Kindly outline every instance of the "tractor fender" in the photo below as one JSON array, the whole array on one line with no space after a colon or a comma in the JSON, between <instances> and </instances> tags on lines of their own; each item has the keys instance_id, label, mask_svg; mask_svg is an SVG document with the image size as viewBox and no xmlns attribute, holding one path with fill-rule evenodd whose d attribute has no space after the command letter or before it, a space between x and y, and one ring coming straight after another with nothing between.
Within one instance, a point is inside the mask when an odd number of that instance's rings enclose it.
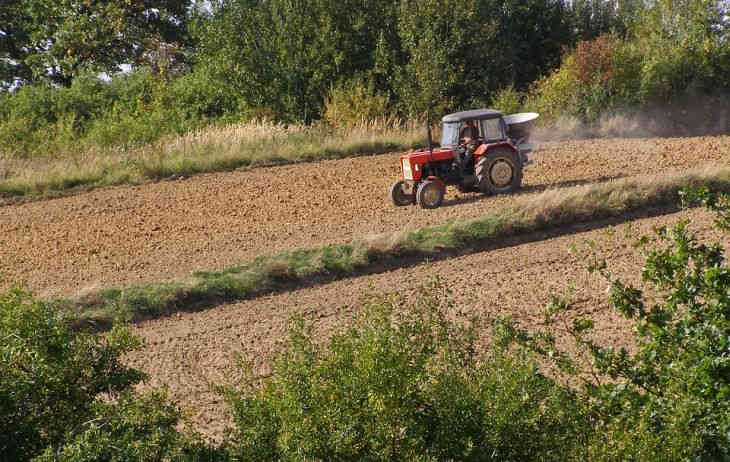
<instances>
[{"instance_id":1,"label":"tractor fender","mask_svg":"<svg viewBox=\"0 0 730 462\"><path fill-rule=\"evenodd\" d=\"M489 151L493 149L503 147L508 149L512 151L516 154L520 153L519 152L515 147L514 145L509 142L500 142L498 143L494 143L486 145L481 145L485 148L484 149L486 155L489 155Z\"/></svg>"},{"instance_id":2,"label":"tractor fender","mask_svg":"<svg viewBox=\"0 0 730 462\"><path fill-rule=\"evenodd\" d=\"M488 156L490 151L496 148L504 147L512 151L517 155L519 151L511 143L507 142L498 142L496 143L482 144L475 150L474 154L474 158L477 159L483 156Z\"/></svg>"},{"instance_id":3,"label":"tractor fender","mask_svg":"<svg viewBox=\"0 0 730 462\"><path fill-rule=\"evenodd\" d=\"M446 193L446 186L445 184L439 177L435 176L431 176L427 177L427 180L434 182L439 185L439 186L444 194Z\"/></svg>"}]
</instances>

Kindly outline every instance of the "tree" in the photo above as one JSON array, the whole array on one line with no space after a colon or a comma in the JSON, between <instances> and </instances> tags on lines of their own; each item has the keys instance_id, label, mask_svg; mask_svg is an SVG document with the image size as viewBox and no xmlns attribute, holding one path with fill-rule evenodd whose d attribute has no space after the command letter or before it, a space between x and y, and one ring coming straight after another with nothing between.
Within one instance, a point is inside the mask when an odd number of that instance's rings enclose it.
<instances>
[{"instance_id":1,"label":"tree","mask_svg":"<svg viewBox=\"0 0 730 462\"><path fill-rule=\"evenodd\" d=\"M503 88L511 84L519 90L524 90L534 81L542 75L559 66L563 48L571 43L570 22L570 13L563 0L502 0L494 10L498 19L498 30L495 45L499 52L495 54L496 64L492 67L498 85L490 91Z\"/></svg>"},{"instance_id":2,"label":"tree","mask_svg":"<svg viewBox=\"0 0 730 462\"><path fill-rule=\"evenodd\" d=\"M492 80L494 56L499 52L494 45L498 24L497 18L487 13L490 8L484 8L485 2L462 1L458 0L429 0L425 1L401 0L398 21L398 32L406 62L396 70L394 86L401 100L404 111L416 116L423 116L427 111L438 115L449 109L465 105L468 101L486 98L489 89L497 86Z\"/></svg>"},{"instance_id":3,"label":"tree","mask_svg":"<svg viewBox=\"0 0 730 462\"><path fill-rule=\"evenodd\" d=\"M83 68L100 72L117 72L121 64L136 65L147 61L154 53L172 43L181 41L189 2L172 0L114 0L108 1L86 0L20 0L12 2L5 0L8 4L0 8L0 85L7 86L47 80L55 84L68 85Z\"/></svg>"},{"instance_id":4,"label":"tree","mask_svg":"<svg viewBox=\"0 0 730 462\"><path fill-rule=\"evenodd\" d=\"M563 2L559 0L537 0L523 1L501 0L464 1L442 0L420 1L402 0L400 4L399 33L405 60L397 75L397 92L408 112L419 114L428 111L439 113L449 110L485 104L496 91L509 85L522 89L542 74L558 65L563 46L570 43L569 27Z\"/></svg>"},{"instance_id":5,"label":"tree","mask_svg":"<svg viewBox=\"0 0 730 462\"><path fill-rule=\"evenodd\" d=\"M265 1L261 0L232 0L213 3L213 18L200 28L197 35L200 42L197 55L199 65L214 79L244 100L249 109L264 108L282 120L299 120L310 121L319 117L324 98L332 85L373 69L375 59L375 45L391 3L383 0L358 1L352 0L341 1L325 0L312 1L294 0Z\"/></svg>"}]
</instances>

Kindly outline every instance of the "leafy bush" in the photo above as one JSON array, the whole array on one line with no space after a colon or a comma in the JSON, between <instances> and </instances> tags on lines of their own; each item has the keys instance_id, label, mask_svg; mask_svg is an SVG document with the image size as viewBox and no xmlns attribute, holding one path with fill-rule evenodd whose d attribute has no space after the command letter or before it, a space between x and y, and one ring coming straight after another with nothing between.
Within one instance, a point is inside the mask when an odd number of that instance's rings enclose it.
<instances>
[{"instance_id":1,"label":"leafy bush","mask_svg":"<svg viewBox=\"0 0 730 462\"><path fill-rule=\"evenodd\" d=\"M561 68L537 81L530 89L526 106L543 114L548 119L556 119L560 117L577 117L590 122L596 122L604 112L639 103L641 87L641 70L642 56L634 43L620 40L613 36L602 36L591 41L579 42L574 50L564 56Z\"/></svg>"},{"instance_id":2,"label":"leafy bush","mask_svg":"<svg viewBox=\"0 0 730 462\"><path fill-rule=\"evenodd\" d=\"M388 98L377 91L372 83L368 84L359 79L356 79L332 88L324 103L324 119L333 126L350 128L362 125L368 121L385 118L388 110Z\"/></svg>"},{"instance_id":3,"label":"leafy bush","mask_svg":"<svg viewBox=\"0 0 730 462\"><path fill-rule=\"evenodd\" d=\"M75 432L71 432L63 446L56 448L47 448L42 455L34 459L34 462L104 462L108 461L145 462L159 462L208 461L223 460L217 451L206 446L199 435L192 433L184 433L176 430L182 416L175 405L169 403L165 394L160 392L152 392L145 395L123 394L117 403L95 403L94 410L95 418L85 423Z\"/></svg>"},{"instance_id":4,"label":"leafy bush","mask_svg":"<svg viewBox=\"0 0 730 462\"><path fill-rule=\"evenodd\" d=\"M563 65L552 73L537 80L530 88L524 105L531 110L540 113L543 120L575 115L579 114L579 99L576 91L577 81L570 69L572 59L569 55L564 58Z\"/></svg>"},{"instance_id":5,"label":"leafy bush","mask_svg":"<svg viewBox=\"0 0 730 462\"><path fill-rule=\"evenodd\" d=\"M202 115L190 111L202 111L206 108L185 107L192 97L186 86L190 84L190 78L181 78L179 84L173 85L162 76L154 74L146 69L140 69L133 73L117 75L107 83L95 75L83 74L74 79L70 87L52 88L42 85L21 87L17 92L3 95L4 106L0 111L0 151L18 157L61 157L67 153L77 153L90 146L111 147L130 147L143 145L157 140L164 135L174 133L180 134L205 123ZM210 100L212 96L198 95L197 99ZM207 101L208 108L217 102Z\"/></svg>"},{"instance_id":6,"label":"leafy bush","mask_svg":"<svg viewBox=\"0 0 730 462\"><path fill-rule=\"evenodd\" d=\"M238 99L230 87L223 82L216 80L206 72L205 68L201 67L174 80L170 85L166 100L172 111L176 112L178 119L200 124L206 121L221 119L230 120L239 120L245 113L245 107Z\"/></svg>"},{"instance_id":7,"label":"leafy bush","mask_svg":"<svg viewBox=\"0 0 730 462\"><path fill-rule=\"evenodd\" d=\"M582 427L582 418L573 403L572 395L538 372L536 364L524 355L495 348L482 356L475 354L474 329L459 327L443 317L445 303L438 286L433 286L412 306L398 312L394 301L380 300L367 305L351 328L334 334L325 348L313 340L311 329L301 320L294 322L286 349L275 362L273 376L259 385L253 381L243 389L226 388L226 396L233 409L236 428L226 442L230 457L239 460L564 460Z\"/></svg>"},{"instance_id":8,"label":"leafy bush","mask_svg":"<svg viewBox=\"0 0 730 462\"><path fill-rule=\"evenodd\" d=\"M122 364L121 356L139 345L126 329L115 328L105 337L77 332L71 328L71 318L50 305L33 299L20 289L15 288L0 294L0 371L0 434L0 452L6 460L28 460L48 446L58 444L67 432L75 429L84 422L94 417L94 406L100 393L113 396L131 387L142 379L141 373Z\"/></svg>"},{"instance_id":9,"label":"leafy bush","mask_svg":"<svg viewBox=\"0 0 730 462\"><path fill-rule=\"evenodd\" d=\"M522 102L525 96L522 92L520 92L511 85L499 91L492 99L489 104L489 106L500 111L504 114L508 114L517 113L522 111L523 104Z\"/></svg>"},{"instance_id":10,"label":"leafy bush","mask_svg":"<svg viewBox=\"0 0 730 462\"><path fill-rule=\"evenodd\" d=\"M595 432L582 452L593 460L730 460L730 286L730 270L723 256L723 250L718 244L706 245L688 230L687 222L681 222L670 229L664 227L657 229L657 243L643 236L636 244L643 248L648 258L641 274L647 289L640 289L611 276L604 261L596 260L590 268L602 274L610 284L610 304L633 323L637 344L636 352L601 343L593 332L593 320L580 318L571 320L571 303L557 298L546 313L547 331L528 333L507 322L499 322L506 336L549 358L565 373L583 382L583 394L590 404ZM730 230L730 199L703 191L686 197L701 200L718 213L717 224L725 231ZM587 364L555 346L557 326L568 331L582 355L590 359Z\"/></svg>"}]
</instances>

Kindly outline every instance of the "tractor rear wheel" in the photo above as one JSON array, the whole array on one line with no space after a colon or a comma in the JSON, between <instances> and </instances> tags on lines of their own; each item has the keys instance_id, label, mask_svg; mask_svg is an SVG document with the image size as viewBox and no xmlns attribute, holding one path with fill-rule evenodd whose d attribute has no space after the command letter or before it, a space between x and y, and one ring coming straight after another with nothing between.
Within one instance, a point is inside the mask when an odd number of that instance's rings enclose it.
<instances>
[{"instance_id":1,"label":"tractor rear wheel","mask_svg":"<svg viewBox=\"0 0 730 462\"><path fill-rule=\"evenodd\" d=\"M443 200L444 193L440 185L436 182L427 180L421 183L418 187L416 194L416 201L423 209L434 209L440 206Z\"/></svg>"},{"instance_id":2,"label":"tractor rear wheel","mask_svg":"<svg viewBox=\"0 0 730 462\"><path fill-rule=\"evenodd\" d=\"M408 194L404 191L404 187L405 183L402 179L394 183L391 188L391 198L395 206L403 206L410 205L415 203L415 194Z\"/></svg>"},{"instance_id":3,"label":"tractor rear wheel","mask_svg":"<svg viewBox=\"0 0 730 462\"><path fill-rule=\"evenodd\" d=\"M475 168L475 173L477 177L477 183L480 190L485 193L494 194L499 194L513 192L520 188L522 179L522 164L517 154L508 148L501 147L491 150L479 160Z\"/></svg>"}]
</instances>

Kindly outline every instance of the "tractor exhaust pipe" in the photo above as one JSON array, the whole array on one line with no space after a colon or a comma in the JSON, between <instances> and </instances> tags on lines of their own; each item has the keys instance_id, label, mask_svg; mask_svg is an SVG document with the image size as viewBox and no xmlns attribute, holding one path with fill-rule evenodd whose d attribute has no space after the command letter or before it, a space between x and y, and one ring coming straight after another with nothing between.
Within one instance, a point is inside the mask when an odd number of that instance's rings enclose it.
<instances>
[{"instance_id":1,"label":"tractor exhaust pipe","mask_svg":"<svg viewBox=\"0 0 730 462\"><path fill-rule=\"evenodd\" d=\"M427 113L426 120L427 138L429 153L429 154L432 159L433 151L433 144L431 128L430 122L430 118L428 112Z\"/></svg>"},{"instance_id":2,"label":"tractor exhaust pipe","mask_svg":"<svg viewBox=\"0 0 730 462\"><path fill-rule=\"evenodd\" d=\"M429 151L432 156L433 149L433 145L431 129L430 124L427 123L427 138Z\"/></svg>"}]
</instances>

